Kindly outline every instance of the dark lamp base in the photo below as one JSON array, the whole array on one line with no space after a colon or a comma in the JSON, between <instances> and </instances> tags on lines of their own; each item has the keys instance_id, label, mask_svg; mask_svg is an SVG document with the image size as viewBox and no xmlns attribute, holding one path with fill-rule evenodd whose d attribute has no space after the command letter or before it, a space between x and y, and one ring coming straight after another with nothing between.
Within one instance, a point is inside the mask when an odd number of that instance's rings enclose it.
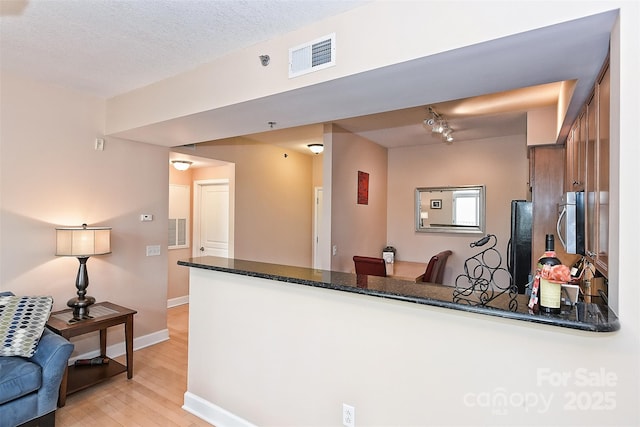
<instances>
[{"instance_id":1,"label":"dark lamp base","mask_svg":"<svg viewBox=\"0 0 640 427\"><path fill-rule=\"evenodd\" d=\"M71 299L67 302L67 306L73 309L73 318L69 321L70 323L93 318L89 314L89 306L95 303L95 297L86 296L82 298L77 297Z\"/></svg>"}]
</instances>

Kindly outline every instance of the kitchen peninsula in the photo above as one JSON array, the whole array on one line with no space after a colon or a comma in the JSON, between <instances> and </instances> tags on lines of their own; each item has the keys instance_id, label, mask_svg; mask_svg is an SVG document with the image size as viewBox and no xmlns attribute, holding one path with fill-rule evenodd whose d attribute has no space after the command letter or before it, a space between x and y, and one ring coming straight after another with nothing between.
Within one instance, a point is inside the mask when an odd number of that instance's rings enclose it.
<instances>
[{"instance_id":1,"label":"kitchen peninsula","mask_svg":"<svg viewBox=\"0 0 640 427\"><path fill-rule=\"evenodd\" d=\"M529 315L520 295L517 310L513 312L499 307L505 303L498 298L494 307L481 307L452 303L453 288L393 279L367 276L365 281L353 274L217 257L200 257L177 262L190 271L188 384L183 408L215 425L339 425L342 402L355 406L359 425L400 425L447 424L453 409L458 423L474 424L481 409L468 397L487 389L532 390L538 394L558 392L557 386L540 380L541 369L576 370L576 358L563 350L569 344L582 354L602 354L619 327L618 318L604 307L585 306L557 316ZM562 401L552 401L546 413L528 411L527 419L535 424L564 412ZM598 356L580 361L580 368L595 371L601 367ZM406 412L398 419L398 409L406 405L425 409L414 414ZM536 353L537 366L523 366L524 354ZM289 403L301 394L308 405L292 408ZM479 353L477 348L491 348L488 352Z\"/></svg>"},{"instance_id":2,"label":"kitchen peninsula","mask_svg":"<svg viewBox=\"0 0 640 427\"><path fill-rule=\"evenodd\" d=\"M574 307L567 307L558 315L530 314L527 306L528 298L524 295L515 295L511 298L506 293L484 306L454 302L454 287L401 280L390 277L360 276L350 273L337 272L235 259L207 256L177 262L179 265L202 269L254 277L288 283L372 296L500 317L595 332L611 332L620 328L616 315L606 307L594 304L577 303ZM517 303L511 310L508 306L512 298Z\"/></svg>"}]
</instances>

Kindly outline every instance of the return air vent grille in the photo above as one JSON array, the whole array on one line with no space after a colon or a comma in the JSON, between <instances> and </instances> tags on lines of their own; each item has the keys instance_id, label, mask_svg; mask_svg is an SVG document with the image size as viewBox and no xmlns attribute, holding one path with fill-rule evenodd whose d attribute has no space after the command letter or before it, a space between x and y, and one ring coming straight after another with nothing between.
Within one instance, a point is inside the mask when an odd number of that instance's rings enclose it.
<instances>
[{"instance_id":1,"label":"return air vent grille","mask_svg":"<svg viewBox=\"0 0 640 427\"><path fill-rule=\"evenodd\" d=\"M186 218L169 218L169 248L183 247L187 247L186 227L187 223Z\"/></svg>"},{"instance_id":2,"label":"return air vent grille","mask_svg":"<svg viewBox=\"0 0 640 427\"><path fill-rule=\"evenodd\" d=\"M330 67L335 65L335 33L329 35L293 48L289 49L289 78L291 78Z\"/></svg>"}]
</instances>

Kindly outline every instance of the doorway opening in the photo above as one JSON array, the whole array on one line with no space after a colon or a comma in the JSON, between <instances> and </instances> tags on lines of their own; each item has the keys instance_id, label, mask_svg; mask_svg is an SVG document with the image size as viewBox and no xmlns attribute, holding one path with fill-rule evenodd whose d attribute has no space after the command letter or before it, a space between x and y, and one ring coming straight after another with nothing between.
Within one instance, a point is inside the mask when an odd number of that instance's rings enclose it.
<instances>
[{"instance_id":1,"label":"doorway opening","mask_svg":"<svg viewBox=\"0 0 640 427\"><path fill-rule=\"evenodd\" d=\"M170 197L169 211L176 213L170 216L168 233L170 245L167 249L168 271L167 294L167 306L171 307L188 303L189 287L189 269L178 265L178 261L205 255L234 257L235 164L178 152L169 152L169 180L170 196L179 188L181 194L186 194L180 200L183 207L176 212L175 197ZM176 170L170 162L177 159L192 162L187 170ZM173 229L171 218L174 218Z\"/></svg>"}]
</instances>

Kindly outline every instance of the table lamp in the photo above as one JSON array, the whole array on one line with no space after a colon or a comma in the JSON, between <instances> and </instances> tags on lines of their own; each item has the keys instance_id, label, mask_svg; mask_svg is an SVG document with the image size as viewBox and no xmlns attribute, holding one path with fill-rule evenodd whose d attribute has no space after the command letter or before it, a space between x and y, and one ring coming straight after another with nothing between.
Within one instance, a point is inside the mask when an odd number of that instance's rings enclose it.
<instances>
[{"instance_id":1,"label":"table lamp","mask_svg":"<svg viewBox=\"0 0 640 427\"><path fill-rule=\"evenodd\" d=\"M66 304L73 309L73 318L70 322L92 318L89 315L89 306L95 302L95 298L86 295L89 281L86 265L87 260L91 256L111 253L110 237L111 227L88 227L85 223L80 227L64 227L56 228L56 256L76 256L80 263L76 281L77 297L70 299Z\"/></svg>"}]
</instances>

